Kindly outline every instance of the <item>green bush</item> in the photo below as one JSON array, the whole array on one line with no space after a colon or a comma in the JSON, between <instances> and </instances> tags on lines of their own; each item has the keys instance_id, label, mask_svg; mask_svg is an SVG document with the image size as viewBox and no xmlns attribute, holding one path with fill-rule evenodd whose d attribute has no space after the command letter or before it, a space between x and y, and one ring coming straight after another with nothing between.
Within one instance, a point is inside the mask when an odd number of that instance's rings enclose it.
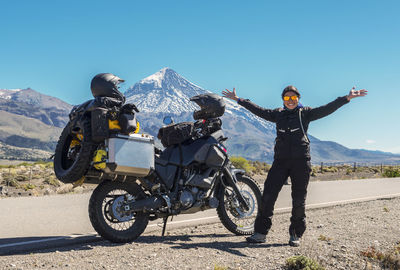
<instances>
[{"instance_id":1,"label":"green bush","mask_svg":"<svg viewBox=\"0 0 400 270\"><path fill-rule=\"evenodd\" d=\"M249 163L248 162L245 158L241 157L237 156L239 157L231 157L230 160L232 163L236 168L245 170L249 167Z\"/></svg>"},{"instance_id":2,"label":"green bush","mask_svg":"<svg viewBox=\"0 0 400 270\"><path fill-rule=\"evenodd\" d=\"M325 172L329 172L333 173L338 172L338 168L333 166L328 166L330 167L323 167L323 170L321 171Z\"/></svg>"},{"instance_id":3,"label":"green bush","mask_svg":"<svg viewBox=\"0 0 400 270\"><path fill-rule=\"evenodd\" d=\"M385 168L383 175L385 177L400 177L400 168L390 167L389 168Z\"/></svg>"},{"instance_id":4,"label":"green bush","mask_svg":"<svg viewBox=\"0 0 400 270\"><path fill-rule=\"evenodd\" d=\"M231 157L230 159L232 163L236 168L245 170L247 174L252 174L255 168L249 164L249 163L245 158L241 157Z\"/></svg>"},{"instance_id":5,"label":"green bush","mask_svg":"<svg viewBox=\"0 0 400 270\"><path fill-rule=\"evenodd\" d=\"M235 167L241 169L245 170L247 174L264 174L268 172L271 167L272 166L264 162L256 161L249 161L242 157L238 156L234 156L230 158L230 160Z\"/></svg>"},{"instance_id":6,"label":"green bush","mask_svg":"<svg viewBox=\"0 0 400 270\"><path fill-rule=\"evenodd\" d=\"M25 190L25 191L36 188L36 186L32 184L26 184L21 187Z\"/></svg>"},{"instance_id":7,"label":"green bush","mask_svg":"<svg viewBox=\"0 0 400 270\"><path fill-rule=\"evenodd\" d=\"M307 257L303 255L298 255L300 256L295 256L291 257L286 260L286 266L288 270L325 270L325 268L321 267L316 261Z\"/></svg>"}]
</instances>

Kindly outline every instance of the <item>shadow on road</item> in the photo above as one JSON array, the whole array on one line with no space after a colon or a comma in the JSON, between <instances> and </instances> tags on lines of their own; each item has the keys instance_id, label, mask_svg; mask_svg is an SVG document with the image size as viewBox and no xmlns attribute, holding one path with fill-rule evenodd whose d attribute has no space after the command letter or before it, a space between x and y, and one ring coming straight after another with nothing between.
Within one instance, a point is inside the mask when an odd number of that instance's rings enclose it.
<instances>
[{"instance_id":1,"label":"shadow on road","mask_svg":"<svg viewBox=\"0 0 400 270\"><path fill-rule=\"evenodd\" d=\"M130 244L120 244L107 241L96 235L76 235L74 236L39 237L10 238L0 239L0 256L21 254L21 255L41 253L64 252L82 250L90 250L97 246L106 247L112 247L126 245ZM239 256L248 257L244 254L239 249L248 248L267 248L283 246L287 246L287 244L278 243L256 244L249 244L244 241L240 242L224 241L223 238L232 237L232 234L198 234L196 235L170 235L164 236L145 235L138 238L134 243L139 244L151 244L162 243L169 246L169 248L180 249L194 249L201 248L214 249L218 251L230 253ZM214 241L198 241L199 237L201 239L217 239Z\"/></svg>"}]
</instances>

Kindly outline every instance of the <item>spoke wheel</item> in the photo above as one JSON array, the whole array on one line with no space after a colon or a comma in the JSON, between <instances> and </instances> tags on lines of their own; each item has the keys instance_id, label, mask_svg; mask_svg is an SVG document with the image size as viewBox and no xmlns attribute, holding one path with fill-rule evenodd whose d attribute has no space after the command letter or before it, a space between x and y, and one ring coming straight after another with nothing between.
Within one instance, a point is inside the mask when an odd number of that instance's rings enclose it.
<instances>
[{"instance_id":1,"label":"spoke wheel","mask_svg":"<svg viewBox=\"0 0 400 270\"><path fill-rule=\"evenodd\" d=\"M237 175L237 185L240 192L245 199L250 209L246 210L240 203L237 196L232 187L227 186L221 193L219 200L219 205L217 209L218 216L223 224L228 230L237 235L248 235L254 233L254 225L261 203L261 192L259 187L255 181L246 175Z\"/></svg>"},{"instance_id":2,"label":"spoke wheel","mask_svg":"<svg viewBox=\"0 0 400 270\"><path fill-rule=\"evenodd\" d=\"M123 243L130 242L134 240L142 234L148 223L148 215L141 213L143 212L131 213L126 213L124 210L124 205L127 200L136 200L144 198L145 195L140 187L136 183L130 182L118 182L104 181L94 190L89 202L89 216L93 227L102 237L112 242Z\"/></svg>"}]
</instances>

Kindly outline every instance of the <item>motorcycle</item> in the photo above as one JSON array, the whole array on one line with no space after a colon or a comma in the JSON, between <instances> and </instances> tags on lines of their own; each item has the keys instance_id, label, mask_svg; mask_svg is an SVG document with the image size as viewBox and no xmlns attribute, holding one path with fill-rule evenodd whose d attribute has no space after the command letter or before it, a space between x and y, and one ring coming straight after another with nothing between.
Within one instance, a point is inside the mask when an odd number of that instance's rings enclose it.
<instances>
[{"instance_id":1,"label":"motorcycle","mask_svg":"<svg viewBox=\"0 0 400 270\"><path fill-rule=\"evenodd\" d=\"M138 124L134 115L138 111L135 105L127 106L133 128L120 127L112 132L112 120L116 126L123 112L114 120L110 119L110 112L102 113L108 121L108 133L103 131L103 136L93 136L93 125L98 125L98 114L92 112L99 109L91 103L73 109L73 114L81 117L73 117L60 138L56 153L55 164L56 175L66 182L83 183L83 179L99 183L92 194L89 203L89 218L94 229L104 238L112 242L123 243L130 242L138 238L144 231L150 221L162 218L164 222L162 234L164 235L168 217L183 214L188 214L215 208L222 224L231 232L237 235L248 235L254 233L254 222L261 204L261 192L257 183L242 170L236 168L231 164L224 142L228 139L223 134L221 117L225 110L225 104L220 96L213 94L205 94L190 98L202 108L194 113L194 122L173 123L172 119L167 117L164 122L165 126L160 129L158 136L165 148L161 150L155 146L153 136L136 133ZM120 132L125 129L131 132Z\"/></svg>"}]
</instances>

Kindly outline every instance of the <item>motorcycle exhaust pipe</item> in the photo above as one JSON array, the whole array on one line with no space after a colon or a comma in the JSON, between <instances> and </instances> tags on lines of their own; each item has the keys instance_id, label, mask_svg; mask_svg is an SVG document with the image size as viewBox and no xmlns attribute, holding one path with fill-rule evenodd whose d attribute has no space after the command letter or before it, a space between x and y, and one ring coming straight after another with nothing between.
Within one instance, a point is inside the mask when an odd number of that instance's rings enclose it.
<instances>
[{"instance_id":1,"label":"motorcycle exhaust pipe","mask_svg":"<svg viewBox=\"0 0 400 270\"><path fill-rule=\"evenodd\" d=\"M161 197L160 197L155 196L147 198L132 202L127 205L129 207L129 211L137 212L144 211L148 211L155 210L161 207L167 206L167 203L165 199Z\"/></svg>"}]
</instances>

